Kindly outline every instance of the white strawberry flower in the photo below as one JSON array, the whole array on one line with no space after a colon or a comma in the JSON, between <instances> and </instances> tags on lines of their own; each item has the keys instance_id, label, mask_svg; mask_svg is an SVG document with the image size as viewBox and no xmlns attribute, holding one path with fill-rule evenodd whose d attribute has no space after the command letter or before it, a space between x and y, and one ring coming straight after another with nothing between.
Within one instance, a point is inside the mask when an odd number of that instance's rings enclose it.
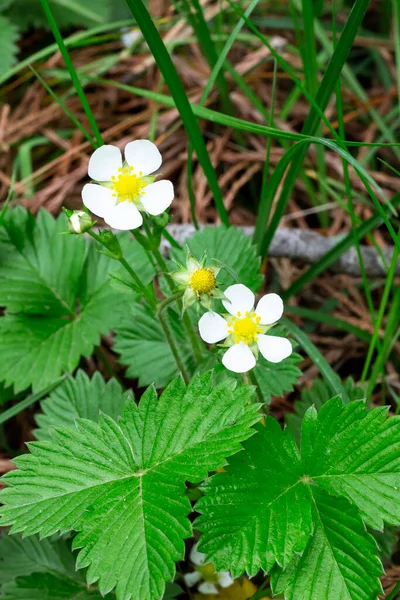
<instances>
[{"instance_id":1,"label":"white strawberry flower","mask_svg":"<svg viewBox=\"0 0 400 600\"><path fill-rule=\"evenodd\" d=\"M223 346L229 346L222 359L223 366L236 373L244 373L255 367L259 350L266 360L276 363L280 362L292 354L292 346L289 340L285 338L265 334L281 317L283 313L283 302L279 295L272 293L262 296L254 310L255 296L251 290L242 284L234 284L224 292L226 299L221 301L229 314L224 317L215 312L206 312L199 321L199 329L200 335L205 342L212 344L226 340Z\"/></svg>"},{"instance_id":2,"label":"white strawberry flower","mask_svg":"<svg viewBox=\"0 0 400 600\"><path fill-rule=\"evenodd\" d=\"M103 218L108 225L115 229L122 230L130 230L140 227L143 221L142 211L155 216L164 212L170 205L174 198L174 191L173 184L167 180L155 181L156 177L151 175L160 168L163 159L157 147L151 142L147 140L136 140L127 144L124 151L125 159L124 163L120 149L112 145L104 145L94 151L89 161L88 174L94 182L86 184L83 188L82 193L83 202L88 209L96 215Z\"/></svg>"},{"instance_id":3,"label":"white strawberry flower","mask_svg":"<svg viewBox=\"0 0 400 600\"><path fill-rule=\"evenodd\" d=\"M198 584L197 590L203 594L218 595L219 591L218 587L225 588L229 587L234 583L234 579L230 575L229 571L221 572L216 572L212 563L205 564L206 555L198 551L196 543L192 548L190 554L190 559L196 568L194 571L188 573L183 576L186 584L188 587L192 587Z\"/></svg>"}]
</instances>

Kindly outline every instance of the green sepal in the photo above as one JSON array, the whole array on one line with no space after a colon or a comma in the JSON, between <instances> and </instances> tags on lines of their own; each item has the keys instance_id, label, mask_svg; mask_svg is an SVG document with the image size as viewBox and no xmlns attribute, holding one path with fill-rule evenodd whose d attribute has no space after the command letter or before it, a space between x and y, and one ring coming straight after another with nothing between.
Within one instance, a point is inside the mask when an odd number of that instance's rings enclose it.
<instances>
[{"instance_id":1,"label":"green sepal","mask_svg":"<svg viewBox=\"0 0 400 600\"><path fill-rule=\"evenodd\" d=\"M100 232L99 237L101 241L105 248L105 250L99 250L99 252L116 260L120 260L123 256L122 250L118 239L114 233L108 230L103 230L105 231Z\"/></svg>"}]
</instances>

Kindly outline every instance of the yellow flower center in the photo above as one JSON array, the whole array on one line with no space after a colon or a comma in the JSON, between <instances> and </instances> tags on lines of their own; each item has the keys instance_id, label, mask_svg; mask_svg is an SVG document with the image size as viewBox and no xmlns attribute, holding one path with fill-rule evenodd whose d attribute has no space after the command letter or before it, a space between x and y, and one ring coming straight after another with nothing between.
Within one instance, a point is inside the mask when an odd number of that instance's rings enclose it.
<instances>
[{"instance_id":1,"label":"yellow flower center","mask_svg":"<svg viewBox=\"0 0 400 600\"><path fill-rule=\"evenodd\" d=\"M261 318L257 316L255 312L249 313L247 310L244 317L239 311L236 317L233 317L229 323L228 321L228 333L232 335L236 344L243 342L247 345L258 341L258 334L262 332L263 328L259 325Z\"/></svg>"},{"instance_id":2,"label":"yellow flower center","mask_svg":"<svg viewBox=\"0 0 400 600\"><path fill-rule=\"evenodd\" d=\"M138 175L133 172L135 168L131 167L118 168L118 176L111 176L112 182L111 189L114 191L113 196L118 198L119 202L126 201L133 202L139 199L140 195L146 193L141 191L147 184L143 177L142 171Z\"/></svg>"},{"instance_id":3,"label":"yellow flower center","mask_svg":"<svg viewBox=\"0 0 400 600\"><path fill-rule=\"evenodd\" d=\"M190 285L195 292L199 294L205 294L211 292L215 286L216 280L214 273L210 269L204 268L200 268L194 272L191 276L190 281Z\"/></svg>"}]
</instances>

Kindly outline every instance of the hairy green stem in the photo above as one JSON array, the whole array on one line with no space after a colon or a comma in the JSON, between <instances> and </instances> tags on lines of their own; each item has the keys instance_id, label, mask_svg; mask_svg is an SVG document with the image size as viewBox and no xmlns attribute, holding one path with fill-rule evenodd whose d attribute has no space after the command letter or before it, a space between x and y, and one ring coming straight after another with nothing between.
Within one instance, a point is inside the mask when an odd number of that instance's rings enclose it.
<instances>
[{"instance_id":1,"label":"hairy green stem","mask_svg":"<svg viewBox=\"0 0 400 600\"><path fill-rule=\"evenodd\" d=\"M178 308L182 315L182 320L191 342L197 363L201 362L203 358L202 351L198 338L193 328L193 325L187 312L182 312L182 303L178 298ZM158 249L153 250L153 255L166 280L171 292L174 293L176 288L175 284L168 271L167 265L163 257Z\"/></svg>"},{"instance_id":2,"label":"hairy green stem","mask_svg":"<svg viewBox=\"0 0 400 600\"><path fill-rule=\"evenodd\" d=\"M267 406L265 402L263 394L259 384L256 376L254 370L250 370L249 373L249 379L252 385L255 387L257 396L259 401L262 403L264 412L267 412Z\"/></svg>"},{"instance_id":3,"label":"hairy green stem","mask_svg":"<svg viewBox=\"0 0 400 600\"><path fill-rule=\"evenodd\" d=\"M180 356L171 331L169 325L168 320L167 313L162 310L158 310L157 313L159 320L165 336L172 352L177 365L180 372L186 385L188 384L190 379L186 369L185 365Z\"/></svg>"}]
</instances>

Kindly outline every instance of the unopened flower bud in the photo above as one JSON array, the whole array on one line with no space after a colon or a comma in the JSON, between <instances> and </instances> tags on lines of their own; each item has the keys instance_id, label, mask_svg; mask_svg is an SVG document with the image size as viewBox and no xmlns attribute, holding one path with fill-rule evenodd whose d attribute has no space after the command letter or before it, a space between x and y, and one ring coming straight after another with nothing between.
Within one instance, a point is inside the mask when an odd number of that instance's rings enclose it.
<instances>
[{"instance_id":1,"label":"unopened flower bud","mask_svg":"<svg viewBox=\"0 0 400 600\"><path fill-rule=\"evenodd\" d=\"M71 233L77 234L81 234L89 230L93 226L93 222L90 216L85 212L81 210L75 210L69 218L69 229Z\"/></svg>"}]
</instances>

